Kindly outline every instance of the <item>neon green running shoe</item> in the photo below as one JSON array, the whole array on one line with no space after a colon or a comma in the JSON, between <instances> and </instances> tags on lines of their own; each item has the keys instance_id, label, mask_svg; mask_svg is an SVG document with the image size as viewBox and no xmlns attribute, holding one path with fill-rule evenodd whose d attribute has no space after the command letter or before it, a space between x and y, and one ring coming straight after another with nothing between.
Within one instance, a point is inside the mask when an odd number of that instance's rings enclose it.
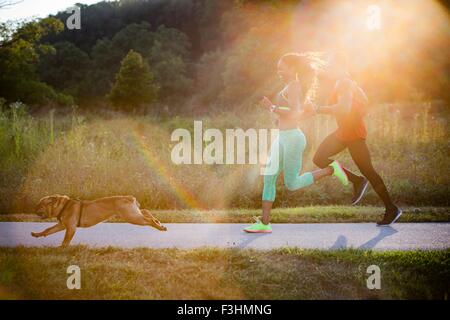
<instances>
[{"instance_id":1,"label":"neon green running shoe","mask_svg":"<svg viewBox=\"0 0 450 320\"><path fill-rule=\"evenodd\" d=\"M255 220L256 222L248 227L244 228L244 231L248 233L270 233L272 232L272 228L270 223L266 225L267 224L262 223L262 222L259 218L255 217Z\"/></svg>"},{"instance_id":2,"label":"neon green running shoe","mask_svg":"<svg viewBox=\"0 0 450 320\"><path fill-rule=\"evenodd\" d=\"M349 182L347 175L338 161L334 160L330 165L333 169L333 176L336 176L339 180L344 186L347 186Z\"/></svg>"}]
</instances>

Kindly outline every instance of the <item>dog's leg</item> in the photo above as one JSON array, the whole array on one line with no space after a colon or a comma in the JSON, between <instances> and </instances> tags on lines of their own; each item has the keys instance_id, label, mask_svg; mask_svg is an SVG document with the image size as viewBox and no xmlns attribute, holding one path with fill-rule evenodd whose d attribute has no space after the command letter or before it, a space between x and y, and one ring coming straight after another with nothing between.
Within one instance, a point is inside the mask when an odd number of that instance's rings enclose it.
<instances>
[{"instance_id":1,"label":"dog's leg","mask_svg":"<svg viewBox=\"0 0 450 320\"><path fill-rule=\"evenodd\" d=\"M38 233L32 232L31 233L32 236L35 237L45 237L54 233L61 231L65 229L64 225L60 223L57 224Z\"/></svg>"},{"instance_id":2,"label":"dog's leg","mask_svg":"<svg viewBox=\"0 0 450 320\"><path fill-rule=\"evenodd\" d=\"M140 209L140 211L141 213L148 222L153 223L153 222L155 218L150 212L149 210L145 209Z\"/></svg>"},{"instance_id":3,"label":"dog's leg","mask_svg":"<svg viewBox=\"0 0 450 320\"><path fill-rule=\"evenodd\" d=\"M143 215L147 218L152 219L153 217L153 215L146 209L140 209L140 211L142 214Z\"/></svg>"},{"instance_id":4,"label":"dog's leg","mask_svg":"<svg viewBox=\"0 0 450 320\"><path fill-rule=\"evenodd\" d=\"M145 209L140 209L141 214L143 215L148 222L150 226L155 228L161 231L167 231L167 228L162 225L161 224L150 212L149 210Z\"/></svg>"},{"instance_id":5,"label":"dog's leg","mask_svg":"<svg viewBox=\"0 0 450 320\"><path fill-rule=\"evenodd\" d=\"M168 230L160 224L151 214L148 210L144 209L140 210L137 206L133 206L124 210L120 212L120 217L127 222L132 224L146 226L150 226L157 229L163 231Z\"/></svg>"},{"instance_id":6,"label":"dog's leg","mask_svg":"<svg viewBox=\"0 0 450 320\"><path fill-rule=\"evenodd\" d=\"M122 215L121 216L126 222L137 225L149 225L149 222L145 216L137 212L124 212L120 214Z\"/></svg>"},{"instance_id":7,"label":"dog's leg","mask_svg":"<svg viewBox=\"0 0 450 320\"><path fill-rule=\"evenodd\" d=\"M70 243L75 233L76 229L77 228L69 227L66 230L66 232L63 241L61 245L61 247L67 247Z\"/></svg>"}]
</instances>

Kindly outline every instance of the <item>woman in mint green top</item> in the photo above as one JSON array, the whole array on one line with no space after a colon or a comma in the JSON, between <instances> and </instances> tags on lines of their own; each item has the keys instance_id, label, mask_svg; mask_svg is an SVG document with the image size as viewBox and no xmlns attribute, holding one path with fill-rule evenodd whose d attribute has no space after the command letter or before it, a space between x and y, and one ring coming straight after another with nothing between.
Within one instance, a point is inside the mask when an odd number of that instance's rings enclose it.
<instances>
[{"instance_id":1,"label":"woman in mint green top","mask_svg":"<svg viewBox=\"0 0 450 320\"><path fill-rule=\"evenodd\" d=\"M334 175L345 185L349 183L346 175L339 163L335 161L325 168L315 171L301 174L303 153L306 146L306 137L298 127L298 121L314 115L311 103L303 103L304 97L299 78L307 72L313 72L310 58L306 55L294 53L288 53L281 57L277 66L279 76L286 85L277 97L276 106L266 97L262 98L261 105L268 110L278 116L279 135L272 144L269 156L268 165L264 174L264 186L262 196L262 220L258 219L255 223L244 229L248 233L268 233L273 232L270 223L270 213L276 194L276 182L280 172L284 170L284 181L287 188L292 191L309 186L323 177Z\"/></svg>"}]
</instances>

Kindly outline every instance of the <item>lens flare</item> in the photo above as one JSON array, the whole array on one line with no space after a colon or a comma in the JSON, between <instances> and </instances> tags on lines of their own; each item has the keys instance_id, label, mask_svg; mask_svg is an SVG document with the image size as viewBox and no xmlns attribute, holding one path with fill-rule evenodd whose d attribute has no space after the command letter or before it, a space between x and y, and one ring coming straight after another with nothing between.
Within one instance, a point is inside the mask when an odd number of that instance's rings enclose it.
<instances>
[{"instance_id":1,"label":"lens flare","mask_svg":"<svg viewBox=\"0 0 450 320\"><path fill-rule=\"evenodd\" d=\"M138 133L137 131L133 131L132 136L136 147L139 152L146 161L146 165L152 170L169 185L179 200L181 200L184 204L190 208L206 209L207 207L201 201L197 199L193 193L186 188L173 177L170 173L168 168L166 164L159 159L147 145L145 136Z\"/></svg>"}]
</instances>

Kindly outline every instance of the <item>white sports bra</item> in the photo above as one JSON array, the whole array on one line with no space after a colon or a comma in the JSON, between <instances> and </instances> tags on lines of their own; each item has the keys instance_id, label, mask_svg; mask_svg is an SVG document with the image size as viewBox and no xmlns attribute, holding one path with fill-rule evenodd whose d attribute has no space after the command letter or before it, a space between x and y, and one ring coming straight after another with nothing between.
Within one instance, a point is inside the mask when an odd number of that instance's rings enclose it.
<instances>
[{"instance_id":1,"label":"white sports bra","mask_svg":"<svg viewBox=\"0 0 450 320\"><path fill-rule=\"evenodd\" d=\"M288 102L287 93L286 91L289 85L288 83L280 92L281 97L285 99L286 102Z\"/></svg>"}]
</instances>

